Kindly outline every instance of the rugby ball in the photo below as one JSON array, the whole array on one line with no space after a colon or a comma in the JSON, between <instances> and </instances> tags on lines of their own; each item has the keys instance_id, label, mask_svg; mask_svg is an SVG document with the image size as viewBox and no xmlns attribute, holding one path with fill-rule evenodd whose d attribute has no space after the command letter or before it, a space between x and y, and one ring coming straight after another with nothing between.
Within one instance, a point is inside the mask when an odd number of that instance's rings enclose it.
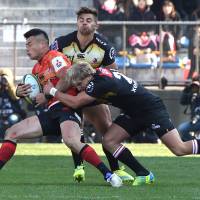
<instances>
[{"instance_id":1,"label":"rugby ball","mask_svg":"<svg viewBox=\"0 0 200 200\"><path fill-rule=\"evenodd\" d=\"M35 75L31 74L26 74L23 78L23 84L30 84L31 86L31 92L29 93L28 98L31 98L29 99L34 100L37 95L38 94L42 92L42 88L37 77Z\"/></svg>"}]
</instances>

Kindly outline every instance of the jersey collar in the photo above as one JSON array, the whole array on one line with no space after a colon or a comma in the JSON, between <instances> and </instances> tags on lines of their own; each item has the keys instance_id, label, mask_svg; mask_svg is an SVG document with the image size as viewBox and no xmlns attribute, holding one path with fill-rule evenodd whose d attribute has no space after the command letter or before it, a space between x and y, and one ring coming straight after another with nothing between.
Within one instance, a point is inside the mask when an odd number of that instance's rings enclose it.
<instances>
[{"instance_id":1,"label":"jersey collar","mask_svg":"<svg viewBox=\"0 0 200 200\"><path fill-rule=\"evenodd\" d=\"M77 37L77 33L76 31L75 40L79 49L81 53L84 53L90 45L94 42L95 37L95 33L93 37L93 38L87 45L84 49L81 49L81 46L79 41Z\"/></svg>"}]
</instances>

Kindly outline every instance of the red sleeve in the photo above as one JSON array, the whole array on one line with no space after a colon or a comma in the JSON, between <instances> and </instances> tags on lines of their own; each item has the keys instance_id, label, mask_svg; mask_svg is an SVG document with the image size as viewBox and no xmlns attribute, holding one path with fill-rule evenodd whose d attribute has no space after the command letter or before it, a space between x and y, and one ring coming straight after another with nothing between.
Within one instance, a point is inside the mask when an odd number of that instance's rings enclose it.
<instances>
[{"instance_id":1,"label":"red sleeve","mask_svg":"<svg viewBox=\"0 0 200 200\"><path fill-rule=\"evenodd\" d=\"M37 64L36 63L32 69L32 74L36 75L36 68Z\"/></svg>"}]
</instances>

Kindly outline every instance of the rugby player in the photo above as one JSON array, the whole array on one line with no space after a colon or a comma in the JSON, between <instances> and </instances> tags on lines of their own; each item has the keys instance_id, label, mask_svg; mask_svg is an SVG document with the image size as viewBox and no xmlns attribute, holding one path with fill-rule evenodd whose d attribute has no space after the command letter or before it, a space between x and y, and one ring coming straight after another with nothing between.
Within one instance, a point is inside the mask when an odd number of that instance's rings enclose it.
<instances>
[{"instance_id":1,"label":"rugby player","mask_svg":"<svg viewBox=\"0 0 200 200\"><path fill-rule=\"evenodd\" d=\"M92 147L80 141L81 132L80 131L80 118L76 112L63 104L55 98L51 98L48 102L48 112L41 113L37 116L35 115L24 120L12 126L6 130L5 138L0 150L0 168L2 168L9 159L14 155L16 147L16 143L18 139L27 138L32 138L41 137L42 135L55 134L61 134L63 141L67 147L81 156L81 158L96 167L103 175L105 180L110 183L114 187L120 187L123 181L115 174L111 172L101 160ZM46 32L40 29L32 29L25 33L27 54L31 60L36 60L38 61L33 68L32 73L38 77L39 81L42 86L48 82L51 82L55 86L63 79L66 72L71 66L70 60L60 52L53 50L49 50L49 40ZM26 96L30 90L30 85L19 85L17 88L16 94L20 97ZM41 104L45 99L44 94L40 93L36 98L36 103ZM76 91L72 88L67 92L72 95L76 95Z\"/></svg>"},{"instance_id":2,"label":"rugby player","mask_svg":"<svg viewBox=\"0 0 200 200\"><path fill-rule=\"evenodd\" d=\"M131 168L133 165L132 157L130 151L122 144L123 140L148 128L150 128L155 131L158 136L161 140L175 155L180 156L192 154L200 154L200 139L195 139L185 142L182 141L177 130L173 125L165 106L160 98L143 87L135 81L116 71L103 68L99 68L95 70L87 63L79 63L73 65L71 69L67 72L67 80L71 80L71 84L81 91L77 96L73 97L57 90L54 96L58 98L60 101L74 109L91 103L92 102L96 101L100 103L104 102L105 103L110 104L123 110L125 114L122 114L116 118L112 125L104 136L103 141L104 147L116 158ZM45 88L46 93L51 93L52 85L48 84ZM137 185L140 179L136 178L133 184ZM151 172L149 177L151 180Z\"/></svg>"},{"instance_id":3,"label":"rugby player","mask_svg":"<svg viewBox=\"0 0 200 200\"><path fill-rule=\"evenodd\" d=\"M116 68L115 59L115 51L114 47L110 46L104 38L95 32L98 26L97 21L97 10L85 7L81 7L77 13L77 30L67 35L56 38L50 47L52 49L57 50L64 53L71 61L73 63L80 61L87 61L94 68L102 66L106 66L110 68ZM84 119L90 123L94 126L98 133L104 134L112 123L110 111L107 105L102 104L100 105L86 107L83 109ZM107 150L103 148L105 154L109 162L111 170L117 174L125 182L131 182L135 179L123 170L119 168L118 162ZM73 176L75 181L81 181L85 180L85 174L84 169L81 158L77 154L72 153L74 160L75 168ZM143 168L141 168L141 175L146 175L147 174L146 170L142 171ZM83 135L81 140L84 141Z\"/></svg>"}]
</instances>

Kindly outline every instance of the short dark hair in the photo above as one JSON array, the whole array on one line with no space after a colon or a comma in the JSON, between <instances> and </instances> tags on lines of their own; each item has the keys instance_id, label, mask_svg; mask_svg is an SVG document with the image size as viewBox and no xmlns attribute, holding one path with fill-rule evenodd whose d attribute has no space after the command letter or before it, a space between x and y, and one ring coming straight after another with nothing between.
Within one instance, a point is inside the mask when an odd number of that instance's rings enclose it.
<instances>
[{"instance_id":1,"label":"short dark hair","mask_svg":"<svg viewBox=\"0 0 200 200\"><path fill-rule=\"evenodd\" d=\"M47 33L41 29L35 28L33 29L32 29L28 31L24 34L24 37L27 39L32 36L34 36L43 35L44 37L47 41L49 44L49 39Z\"/></svg>"},{"instance_id":2,"label":"short dark hair","mask_svg":"<svg viewBox=\"0 0 200 200\"><path fill-rule=\"evenodd\" d=\"M97 18L98 17L98 13L96 9L94 8L85 7L81 7L76 13L77 14L77 18L81 16L79 15L86 14L91 14Z\"/></svg>"}]
</instances>

